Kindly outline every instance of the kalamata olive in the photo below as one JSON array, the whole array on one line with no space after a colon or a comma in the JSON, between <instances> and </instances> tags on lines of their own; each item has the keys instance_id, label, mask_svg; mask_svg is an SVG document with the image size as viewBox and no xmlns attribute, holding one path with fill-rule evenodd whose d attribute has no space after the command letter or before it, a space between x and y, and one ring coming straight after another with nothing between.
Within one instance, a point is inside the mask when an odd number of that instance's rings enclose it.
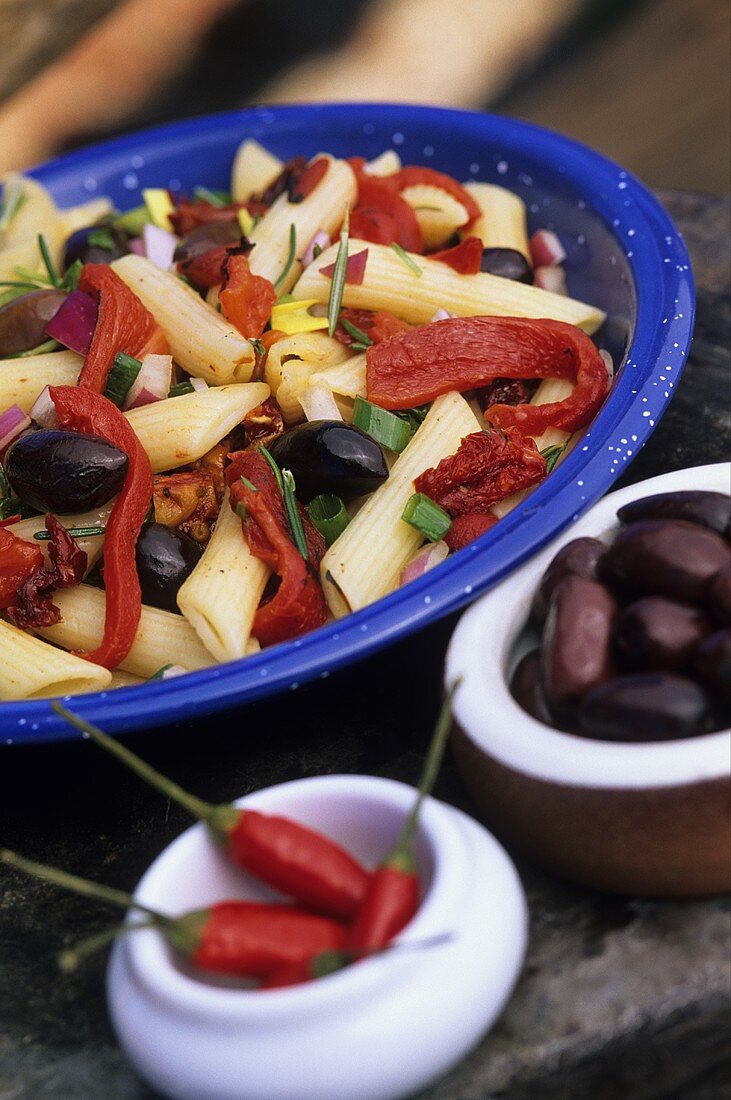
<instances>
[{"instance_id":1,"label":"kalamata olive","mask_svg":"<svg viewBox=\"0 0 731 1100\"><path fill-rule=\"evenodd\" d=\"M593 580L598 580L598 566L607 546L596 538L583 537L575 539L561 548L550 563L543 575L534 596L531 610L534 617L539 623L545 619L549 600L555 588L565 576L576 575Z\"/></svg>"},{"instance_id":2,"label":"kalamata olive","mask_svg":"<svg viewBox=\"0 0 731 1100\"><path fill-rule=\"evenodd\" d=\"M714 616L719 622L731 625L731 568L721 570L711 582L706 592L706 605Z\"/></svg>"},{"instance_id":3,"label":"kalamata olive","mask_svg":"<svg viewBox=\"0 0 731 1100\"><path fill-rule=\"evenodd\" d=\"M78 260L83 264L90 263L109 264L129 252L129 236L124 230L110 225L91 225L75 231L65 242L62 265L64 272Z\"/></svg>"},{"instance_id":4,"label":"kalamata olive","mask_svg":"<svg viewBox=\"0 0 731 1100\"><path fill-rule=\"evenodd\" d=\"M93 435L54 429L25 432L11 446L6 453L4 467L7 478L16 495L25 503L41 512L49 511L61 514L82 513L100 506L108 501L121 489L127 474L129 460L127 455L103 439Z\"/></svg>"},{"instance_id":5,"label":"kalamata olive","mask_svg":"<svg viewBox=\"0 0 731 1100\"><path fill-rule=\"evenodd\" d=\"M176 529L157 523L151 523L143 528L136 546L136 564L142 592L143 603L166 610L175 612L179 611L176 598L178 591L201 558L203 550L192 538Z\"/></svg>"},{"instance_id":6,"label":"kalamata olive","mask_svg":"<svg viewBox=\"0 0 731 1100\"><path fill-rule=\"evenodd\" d=\"M679 671L687 666L697 645L713 628L710 617L698 607L669 600L663 597L649 596L632 603L619 614L614 629L615 652L621 666L632 671L655 670Z\"/></svg>"},{"instance_id":7,"label":"kalamata olive","mask_svg":"<svg viewBox=\"0 0 731 1100\"><path fill-rule=\"evenodd\" d=\"M481 265L481 271L497 276L525 283L532 284L533 280L533 268L524 255L517 250L509 248L492 247L483 249Z\"/></svg>"},{"instance_id":8,"label":"kalamata olive","mask_svg":"<svg viewBox=\"0 0 731 1100\"><path fill-rule=\"evenodd\" d=\"M713 691L731 700L731 628L715 632L704 639L697 648L694 663L696 673L700 680Z\"/></svg>"},{"instance_id":9,"label":"kalamata olive","mask_svg":"<svg viewBox=\"0 0 731 1100\"><path fill-rule=\"evenodd\" d=\"M691 680L673 673L655 672L632 674L609 680L594 687L581 700L578 710L578 732L594 738L615 741L653 741L686 738L710 729L711 707L709 698L700 686Z\"/></svg>"},{"instance_id":10,"label":"kalamata olive","mask_svg":"<svg viewBox=\"0 0 731 1100\"><path fill-rule=\"evenodd\" d=\"M727 543L715 532L696 524L678 520L667 521L650 519L634 523L620 531L602 559L600 570L604 581L626 595L663 595L692 602L703 599L704 591L718 573L729 566L731 552Z\"/></svg>"},{"instance_id":11,"label":"kalamata olive","mask_svg":"<svg viewBox=\"0 0 731 1100\"><path fill-rule=\"evenodd\" d=\"M380 445L362 430L341 421L317 420L290 429L270 444L270 453L280 467L291 470L295 480L299 499L307 503L319 494L330 493L347 500L372 491L388 478L388 470Z\"/></svg>"},{"instance_id":12,"label":"kalamata olive","mask_svg":"<svg viewBox=\"0 0 731 1100\"><path fill-rule=\"evenodd\" d=\"M731 518L731 496L716 492L686 490L682 491L658 494L630 502L618 510L617 515L620 522L626 525L637 521L651 519L683 520L707 527L722 535L726 534Z\"/></svg>"},{"instance_id":13,"label":"kalamata olive","mask_svg":"<svg viewBox=\"0 0 731 1100\"><path fill-rule=\"evenodd\" d=\"M611 641L617 606L610 592L598 582L576 575L568 575L558 584L551 597L543 634L541 658L543 686L548 704L561 715L570 714L583 694L612 674Z\"/></svg>"},{"instance_id":14,"label":"kalamata olive","mask_svg":"<svg viewBox=\"0 0 731 1100\"><path fill-rule=\"evenodd\" d=\"M222 220L196 227L183 237L176 247L173 258L176 262L183 261L189 261L217 246L224 244L233 244L238 242L243 234L238 220Z\"/></svg>"},{"instance_id":15,"label":"kalamata olive","mask_svg":"<svg viewBox=\"0 0 731 1100\"><path fill-rule=\"evenodd\" d=\"M48 340L45 330L47 324L55 315L66 297L65 292L58 290L46 290L40 289L21 295L5 303L0 309L0 356L9 356L18 355L31 350Z\"/></svg>"},{"instance_id":16,"label":"kalamata olive","mask_svg":"<svg viewBox=\"0 0 731 1100\"><path fill-rule=\"evenodd\" d=\"M525 655L517 665L510 683L510 690L517 703L529 714L544 724L549 725L554 724L543 690L541 675L541 663L540 650L537 648Z\"/></svg>"}]
</instances>

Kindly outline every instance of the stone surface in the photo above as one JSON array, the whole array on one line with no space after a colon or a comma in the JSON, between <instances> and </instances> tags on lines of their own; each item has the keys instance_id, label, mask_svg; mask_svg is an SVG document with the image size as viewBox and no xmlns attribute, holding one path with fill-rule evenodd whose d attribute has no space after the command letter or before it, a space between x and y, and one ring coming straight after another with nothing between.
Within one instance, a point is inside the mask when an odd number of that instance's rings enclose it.
<instances>
[{"instance_id":1,"label":"stone surface","mask_svg":"<svg viewBox=\"0 0 731 1100\"><path fill-rule=\"evenodd\" d=\"M607 897L558 881L519 859L531 909L531 939L526 968L508 1008L493 1031L454 1072L420 1096L419 1100L667 1100L720 1100L727 1097L729 912L725 899L666 903ZM279 780L328 772L370 772L413 782L437 704L444 650L455 621L452 617L387 652L303 690L194 725L181 725L129 739L151 762L203 796L219 802ZM54 963L57 950L111 923L111 913L17 876L3 873L0 923L0 1100L151 1100L153 1094L135 1078L115 1044L105 1015L102 959L91 960L72 977L61 977ZM0 839L10 847L128 890L149 863L188 823L185 815L145 788L87 743L14 750L3 755L0 777ZM729 334L729 206L726 200L669 193L662 196L689 239L698 283L698 317L692 357L672 407L626 476L627 482L671 469L728 458ZM453 769L446 766L437 795L471 810ZM409 703L394 709L394 698Z\"/></svg>"}]
</instances>

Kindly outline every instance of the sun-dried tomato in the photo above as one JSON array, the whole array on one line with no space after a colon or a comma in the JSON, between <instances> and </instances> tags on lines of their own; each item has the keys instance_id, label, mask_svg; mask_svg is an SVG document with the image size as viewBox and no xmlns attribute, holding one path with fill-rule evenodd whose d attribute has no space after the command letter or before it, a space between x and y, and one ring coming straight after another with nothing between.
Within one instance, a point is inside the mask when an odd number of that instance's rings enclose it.
<instances>
[{"instance_id":1,"label":"sun-dried tomato","mask_svg":"<svg viewBox=\"0 0 731 1100\"><path fill-rule=\"evenodd\" d=\"M488 511L492 505L514 492L536 484L546 476L546 461L538 450L534 441L514 429L500 430L493 427L464 437L456 453L441 460L437 466L422 473L414 482L415 488L435 501L453 517Z\"/></svg>"},{"instance_id":2,"label":"sun-dried tomato","mask_svg":"<svg viewBox=\"0 0 731 1100\"><path fill-rule=\"evenodd\" d=\"M220 221L235 221L239 210L247 207L246 203L233 203L225 205L216 205L202 199L197 199L191 202L182 199L177 205L175 211L168 216L178 237L184 237L193 230L201 226Z\"/></svg>"},{"instance_id":3,"label":"sun-dried tomato","mask_svg":"<svg viewBox=\"0 0 731 1100\"><path fill-rule=\"evenodd\" d=\"M277 297L273 284L267 278L252 274L246 253L238 250L229 253L224 266L224 282L219 296L223 315L229 321L247 338L252 339L260 336L269 318Z\"/></svg>"},{"instance_id":4,"label":"sun-dried tomato","mask_svg":"<svg viewBox=\"0 0 731 1100\"><path fill-rule=\"evenodd\" d=\"M276 400L271 397L245 415L242 423L245 435L245 446L252 447L262 445L266 447L283 433L284 427L282 412Z\"/></svg>"},{"instance_id":5,"label":"sun-dried tomato","mask_svg":"<svg viewBox=\"0 0 731 1100\"><path fill-rule=\"evenodd\" d=\"M452 551L460 550L490 529L498 522L498 517L490 513L477 512L456 516L453 520L451 528L443 538Z\"/></svg>"},{"instance_id":6,"label":"sun-dried tomato","mask_svg":"<svg viewBox=\"0 0 731 1100\"><path fill-rule=\"evenodd\" d=\"M87 563L87 555L54 515L48 513L45 518L45 526L50 536L48 548L50 566L41 565L19 588L14 601L7 609L8 618L19 628L26 630L54 625L61 620L60 610L52 603L51 595L54 590L70 587L80 584L85 574Z\"/></svg>"},{"instance_id":7,"label":"sun-dried tomato","mask_svg":"<svg viewBox=\"0 0 731 1100\"><path fill-rule=\"evenodd\" d=\"M281 194L288 190L292 178L303 172L307 165L307 158L299 154L284 164L278 175L263 192L251 196L246 205L250 213L255 215L264 213L276 200Z\"/></svg>"},{"instance_id":8,"label":"sun-dried tomato","mask_svg":"<svg viewBox=\"0 0 731 1100\"><path fill-rule=\"evenodd\" d=\"M170 474L155 475L153 486L153 502L156 522L179 529L200 544L207 544L219 512L219 503L214 473L207 469L178 470Z\"/></svg>"},{"instance_id":9,"label":"sun-dried tomato","mask_svg":"<svg viewBox=\"0 0 731 1100\"><path fill-rule=\"evenodd\" d=\"M480 273L483 249L482 241L478 237L472 236L466 238L455 246L430 254L428 258L444 263L460 274L475 274Z\"/></svg>"},{"instance_id":10,"label":"sun-dried tomato","mask_svg":"<svg viewBox=\"0 0 731 1100\"><path fill-rule=\"evenodd\" d=\"M34 545L18 537L0 525L0 608L6 608L15 601L16 593L31 576L43 567L44 559L40 546Z\"/></svg>"},{"instance_id":11,"label":"sun-dried tomato","mask_svg":"<svg viewBox=\"0 0 731 1100\"><path fill-rule=\"evenodd\" d=\"M529 401L535 389L535 384L519 379L497 378L486 387L477 391L477 396L483 411L495 405L499 404L515 406Z\"/></svg>"},{"instance_id":12,"label":"sun-dried tomato","mask_svg":"<svg viewBox=\"0 0 731 1100\"><path fill-rule=\"evenodd\" d=\"M329 167L329 161L327 157L319 157L310 164L303 167L299 170L291 172L287 184L288 199L290 203L299 203L311 194L324 177Z\"/></svg>"}]
</instances>

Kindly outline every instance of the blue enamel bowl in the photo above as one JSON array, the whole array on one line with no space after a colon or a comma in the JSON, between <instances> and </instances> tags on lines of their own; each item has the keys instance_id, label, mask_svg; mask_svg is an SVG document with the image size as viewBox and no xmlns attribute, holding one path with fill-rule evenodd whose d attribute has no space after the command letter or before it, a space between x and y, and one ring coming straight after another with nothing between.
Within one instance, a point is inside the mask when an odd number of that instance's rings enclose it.
<instances>
[{"instance_id":1,"label":"blue enamel bowl","mask_svg":"<svg viewBox=\"0 0 731 1100\"><path fill-rule=\"evenodd\" d=\"M463 180L471 178L500 183L518 192L527 202L532 229L546 227L558 231L569 253L566 264L570 294L603 307L609 318L601 339L621 368L611 394L584 439L537 490L487 534L429 574L346 619L253 657L151 685L73 697L76 709L112 733L186 720L303 684L388 645L464 605L500 581L579 515L608 489L647 440L677 386L691 340L695 293L688 255L676 227L653 195L634 176L589 148L541 128L491 115L414 106L356 104L256 108L176 123L130 135L64 156L37 169L34 175L50 188L61 206L108 194L121 210L139 204L142 187L227 187L233 154L243 137L255 138L284 159L296 153L374 156L394 146L405 162L431 165ZM8 745L66 739L76 735L52 713L47 700L0 705L0 743Z\"/></svg>"}]
</instances>

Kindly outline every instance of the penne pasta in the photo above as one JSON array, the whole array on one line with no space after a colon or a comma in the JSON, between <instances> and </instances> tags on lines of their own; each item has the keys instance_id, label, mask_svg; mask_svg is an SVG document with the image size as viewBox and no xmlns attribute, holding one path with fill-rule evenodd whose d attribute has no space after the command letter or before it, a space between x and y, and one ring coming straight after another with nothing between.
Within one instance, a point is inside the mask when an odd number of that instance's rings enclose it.
<instances>
[{"instance_id":1,"label":"penne pasta","mask_svg":"<svg viewBox=\"0 0 731 1100\"><path fill-rule=\"evenodd\" d=\"M0 410L16 404L27 414L45 387L51 385L75 385L83 363L82 357L71 351L58 351L52 353L3 360L0 366Z\"/></svg>"},{"instance_id":2,"label":"penne pasta","mask_svg":"<svg viewBox=\"0 0 731 1100\"><path fill-rule=\"evenodd\" d=\"M0 235L0 280L10 280L17 278L16 267L22 266L32 271L40 271L43 267L41 254L38 245L39 234L44 236L53 260L58 262L65 235L62 219L50 193L36 179L10 172L3 180L3 196L19 188L23 198L5 230Z\"/></svg>"},{"instance_id":3,"label":"penne pasta","mask_svg":"<svg viewBox=\"0 0 731 1100\"><path fill-rule=\"evenodd\" d=\"M231 193L234 202L245 203L254 195L263 192L279 175L284 165L280 159L268 151L255 140L247 139L239 145L233 162L231 178Z\"/></svg>"},{"instance_id":4,"label":"penne pasta","mask_svg":"<svg viewBox=\"0 0 731 1100\"><path fill-rule=\"evenodd\" d=\"M105 527L114 503L114 499L96 509L82 514L64 515L56 517L67 530L75 528ZM45 530L44 516L37 516L19 520L14 524L8 526L7 530L17 537L41 547L47 557L49 541L38 541L33 537L36 532ZM104 541L104 534L99 535L74 537L77 544L87 555L87 575L102 554Z\"/></svg>"},{"instance_id":5,"label":"penne pasta","mask_svg":"<svg viewBox=\"0 0 731 1100\"><path fill-rule=\"evenodd\" d=\"M309 381L313 383L320 381L326 382L335 395L353 399L357 396L365 397L366 391L366 357L364 353L349 357L343 361L317 371L311 375Z\"/></svg>"},{"instance_id":6,"label":"penne pasta","mask_svg":"<svg viewBox=\"0 0 731 1100\"><path fill-rule=\"evenodd\" d=\"M254 373L255 353L252 344L175 275L160 268L144 257L131 254L114 261L112 267L152 313L164 332L175 361L189 374L216 385L249 381Z\"/></svg>"},{"instance_id":7,"label":"penne pasta","mask_svg":"<svg viewBox=\"0 0 731 1100\"><path fill-rule=\"evenodd\" d=\"M364 170L366 174L374 176L382 177L394 174L400 170L402 166L401 158L394 149L387 149L377 157L366 163Z\"/></svg>"},{"instance_id":8,"label":"penne pasta","mask_svg":"<svg viewBox=\"0 0 731 1100\"><path fill-rule=\"evenodd\" d=\"M484 248L509 248L517 250L530 262L531 258L527 227L527 213L524 201L513 192L494 184L471 182L462 185L481 209L481 215L461 236L478 236L481 240Z\"/></svg>"},{"instance_id":9,"label":"penne pasta","mask_svg":"<svg viewBox=\"0 0 731 1100\"><path fill-rule=\"evenodd\" d=\"M389 311L414 324L428 324L437 309L442 308L458 316L492 315L556 319L576 325L588 333L594 333L605 320L605 312L588 304L528 285L484 273L469 275L459 274L443 263L418 255L409 257L422 273L418 276L390 246L350 240L349 255L367 248L369 252L363 283L359 285L345 283L343 304L347 307ZM317 265L312 264L305 270L291 292L296 299L313 299L326 304L330 293L331 280L320 273L320 268L336 261L337 247L333 246L323 252Z\"/></svg>"},{"instance_id":10,"label":"penne pasta","mask_svg":"<svg viewBox=\"0 0 731 1100\"><path fill-rule=\"evenodd\" d=\"M140 686L145 684L149 681L143 678L127 672L121 669L114 669L111 674L111 680L110 687L116 689L116 688Z\"/></svg>"},{"instance_id":11,"label":"penne pasta","mask_svg":"<svg viewBox=\"0 0 731 1100\"><path fill-rule=\"evenodd\" d=\"M265 370L266 381L280 406L286 423L294 423L303 418L303 411L298 399L314 374L331 365L344 363L348 358L349 352L344 345L321 332L297 334L277 341L269 350Z\"/></svg>"},{"instance_id":12,"label":"penne pasta","mask_svg":"<svg viewBox=\"0 0 731 1100\"><path fill-rule=\"evenodd\" d=\"M225 661L242 657L246 654L254 617L270 573L269 567L251 554L242 530L241 520L231 509L226 491L215 529L202 557L178 593L178 605L204 645L216 660Z\"/></svg>"},{"instance_id":13,"label":"penne pasta","mask_svg":"<svg viewBox=\"0 0 731 1100\"><path fill-rule=\"evenodd\" d=\"M437 186L424 184L408 187L400 195L414 210L424 246L428 249L436 249L445 245L458 230L468 222L469 218L468 212L462 204L444 189Z\"/></svg>"},{"instance_id":14,"label":"penne pasta","mask_svg":"<svg viewBox=\"0 0 731 1100\"><path fill-rule=\"evenodd\" d=\"M419 428L392 468L388 480L372 494L345 530L327 551L321 566L321 580L330 609L337 618L364 607L396 588L401 570L424 541L424 535L401 519L406 504L414 491L413 480L426 470L456 451L465 436L482 428L465 399L454 391L437 399Z\"/></svg>"},{"instance_id":15,"label":"penne pasta","mask_svg":"<svg viewBox=\"0 0 731 1100\"><path fill-rule=\"evenodd\" d=\"M79 229L92 225L113 214L114 208L110 200L105 197L100 197L59 211L59 216L61 221L64 238L66 238Z\"/></svg>"},{"instance_id":16,"label":"penne pasta","mask_svg":"<svg viewBox=\"0 0 731 1100\"><path fill-rule=\"evenodd\" d=\"M47 643L0 619L0 700L8 701L49 697L100 690L110 686L112 677L108 670Z\"/></svg>"},{"instance_id":17,"label":"penne pasta","mask_svg":"<svg viewBox=\"0 0 731 1100\"><path fill-rule=\"evenodd\" d=\"M189 463L201 457L243 420L246 414L266 400L270 393L269 386L263 383L246 383L209 388L146 405L125 414L148 454L154 472L172 470Z\"/></svg>"}]
</instances>

